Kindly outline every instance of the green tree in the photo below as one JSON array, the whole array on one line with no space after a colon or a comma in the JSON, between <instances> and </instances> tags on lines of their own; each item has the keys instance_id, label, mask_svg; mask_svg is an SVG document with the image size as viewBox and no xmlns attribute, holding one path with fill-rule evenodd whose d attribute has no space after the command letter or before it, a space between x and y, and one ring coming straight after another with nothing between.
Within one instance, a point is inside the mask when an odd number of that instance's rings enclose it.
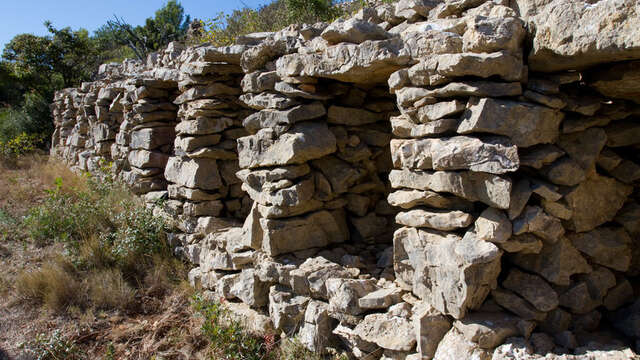
<instances>
[{"instance_id":1,"label":"green tree","mask_svg":"<svg viewBox=\"0 0 640 360\"><path fill-rule=\"evenodd\" d=\"M191 19L189 15L185 15L184 9L180 3L175 0L169 0L165 6L155 12L155 17L146 19L144 26L138 26L134 27L115 15L113 20L108 21L106 27L100 29L100 34L106 39L112 39L115 43L128 46L139 60L145 60L148 53L159 50L170 42L184 39Z\"/></svg>"}]
</instances>

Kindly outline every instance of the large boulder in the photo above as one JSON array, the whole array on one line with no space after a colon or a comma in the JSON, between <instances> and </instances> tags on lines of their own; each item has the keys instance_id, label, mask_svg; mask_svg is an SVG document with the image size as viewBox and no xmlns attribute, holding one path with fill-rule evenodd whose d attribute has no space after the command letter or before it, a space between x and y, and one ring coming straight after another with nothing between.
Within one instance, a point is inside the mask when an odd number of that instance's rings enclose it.
<instances>
[{"instance_id":1,"label":"large boulder","mask_svg":"<svg viewBox=\"0 0 640 360\"><path fill-rule=\"evenodd\" d=\"M473 309L479 307L491 290L497 286L497 277L500 271L501 250L491 243L477 239L473 233L468 232L463 239L454 234L430 230L419 230L414 228L404 227L394 233L394 267L399 280L411 286L414 293L442 313L458 318L464 317L468 309Z\"/></svg>"},{"instance_id":2,"label":"large boulder","mask_svg":"<svg viewBox=\"0 0 640 360\"><path fill-rule=\"evenodd\" d=\"M535 31L533 39L533 47L529 56L529 67L534 71L551 72L563 70L580 69L602 63L636 59L640 59L640 33L636 30L640 25L640 13L636 1L622 0L606 0L594 2L590 1L556 0L545 7L538 15L531 19L534 25Z\"/></svg>"}]
</instances>

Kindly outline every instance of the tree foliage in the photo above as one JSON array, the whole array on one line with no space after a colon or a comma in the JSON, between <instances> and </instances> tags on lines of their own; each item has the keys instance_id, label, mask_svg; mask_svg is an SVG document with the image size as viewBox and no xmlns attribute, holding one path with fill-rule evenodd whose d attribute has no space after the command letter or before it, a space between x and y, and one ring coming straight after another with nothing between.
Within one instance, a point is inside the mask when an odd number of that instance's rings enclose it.
<instances>
[{"instance_id":1,"label":"tree foliage","mask_svg":"<svg viewBox=\"0 0 640 360\"><path fill-rule=\"evenodd\" d=\"M170 0L165 6L155 12L155 17L146 18L144 26L133 26L127 23L121 18L115 15L113 20L109 20L106 25L99 30L99 34L115 44L128 46L139 60L145 60L148 53L158 50L165 46L172 41L182 40L185 36L191 19L189 15L185 15L184 9L181 4L174 0Z\"/></svg>"}]
</instances>

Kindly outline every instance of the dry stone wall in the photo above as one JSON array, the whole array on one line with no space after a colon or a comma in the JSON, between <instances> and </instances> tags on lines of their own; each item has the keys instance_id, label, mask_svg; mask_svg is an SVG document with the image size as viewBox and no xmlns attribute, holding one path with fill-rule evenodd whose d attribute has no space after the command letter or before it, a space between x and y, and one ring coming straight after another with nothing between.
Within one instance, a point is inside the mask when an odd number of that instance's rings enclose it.
<instances>
[{"instance_id":1,"label":"dry stone wall","mask_svg":"<svg viewBox=\"0 0 640 360\"><path fill-rule=\"evenodd\" d=\"M640 212L638 182L640 178L640 65L640 5L637 1L501 0L402 0L395 3L366 7L350 18L328 24L294 25L275 33L256 33L238 38L236 45L218 48L207 45L186 48L174 42L162 53L151 55L146 63L103 64L98 81L58 92L52 107L56 125L51 153L78 170L96 172L109 161L116 175L176 226L168 241L195 266L189 279L213 299L223 299L232 313L255 333L279 333L298 337L303 345L319 354L344 349L358 359L629 359L639 342Z\"/></svg>"}]
</instances>

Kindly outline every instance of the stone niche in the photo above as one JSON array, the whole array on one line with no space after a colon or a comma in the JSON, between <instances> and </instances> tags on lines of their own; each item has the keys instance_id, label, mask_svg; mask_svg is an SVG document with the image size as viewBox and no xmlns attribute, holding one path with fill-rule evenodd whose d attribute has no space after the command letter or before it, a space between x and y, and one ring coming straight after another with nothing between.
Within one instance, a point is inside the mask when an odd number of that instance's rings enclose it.
<instances>
[{"instance_id":1,"label":"stone niche","mask_svg":"<svg viewBox=\"0 0 640 360\"><path fill-rule=\"evenodd\" d=\"M332 348L345 349L358 359L542 359L632 358L640 336L640 244L640 124L639 74L640 42L638 11L621 0L581 1L403 0L363 9L350 18L311 25L293 25L278 32L250 34L227 47L170 45L164 52L149 56L148 62L102 65L101 80L58 92L52 107L56 126L51 153L78 170L96 172L102 160L113 162L116 173L176 227L169 237L173 247L195 265L189 280L213 300L226 299L225 305L251 332L296 335L309 350L325 354Z\"/></svg>"}]
</instances>

